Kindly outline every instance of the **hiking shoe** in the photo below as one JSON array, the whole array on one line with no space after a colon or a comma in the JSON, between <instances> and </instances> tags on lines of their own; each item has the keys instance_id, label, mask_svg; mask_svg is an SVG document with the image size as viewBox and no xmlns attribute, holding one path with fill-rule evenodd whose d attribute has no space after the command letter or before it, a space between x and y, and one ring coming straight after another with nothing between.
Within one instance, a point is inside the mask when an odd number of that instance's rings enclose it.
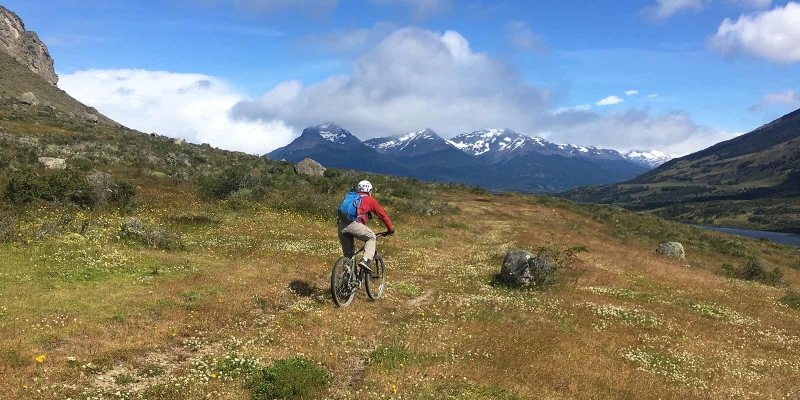
<instances>
[{"instance_id":1,"label":"hiking shoe","mask_svg":"<svg viewBox=\"0 0 800 400\"><path fill-rule=\"evenodd\" d=\"M371 260L362 259L359 263L359 266L366 271L371 274L373 272L371 268Z\"/></svg>"}]
</instances>

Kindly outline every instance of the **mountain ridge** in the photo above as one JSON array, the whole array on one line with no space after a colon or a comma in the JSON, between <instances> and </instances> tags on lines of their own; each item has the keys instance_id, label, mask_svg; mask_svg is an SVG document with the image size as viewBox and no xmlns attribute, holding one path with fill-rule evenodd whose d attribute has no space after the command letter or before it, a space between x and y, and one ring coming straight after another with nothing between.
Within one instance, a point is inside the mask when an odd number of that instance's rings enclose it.
<instances>
[{"instance_id":1,"label":"mountain ridge","mask_svg":"<svg viewBox=\"0 0 800 400\"><path fill-rule=\"evenodd\" d=\"M403 135L369 139L363 142L347 130L330 122L303 129L303 133L290 144L266 154L268 158L297 162L307 157L331 167L398 174L426 180L438 180L484 186L493 191L556 192L577 186L625 181L647 171L643 166L627 159L619 151L567 144L554 144L541 138L524 135L508 129L488 129L466 133L446 140L429 128ZM383 168L377 171L361 162L364 158L382 161Z\"/></svg>"},{"instance_id":2,"label":"mountain ridge","mask_svg":"<svg viewBox=\"0 0 800 400\"><path fill-rule=\"evenodd\" d=\"M762 230L800 231L800 108L752 131L702 150L667 162L659 167L626 182L592 187L575 188L559 195L575 201L613 204L631 209L652 211L662 216L689 222Z\"/></svg>"}]
</instances>

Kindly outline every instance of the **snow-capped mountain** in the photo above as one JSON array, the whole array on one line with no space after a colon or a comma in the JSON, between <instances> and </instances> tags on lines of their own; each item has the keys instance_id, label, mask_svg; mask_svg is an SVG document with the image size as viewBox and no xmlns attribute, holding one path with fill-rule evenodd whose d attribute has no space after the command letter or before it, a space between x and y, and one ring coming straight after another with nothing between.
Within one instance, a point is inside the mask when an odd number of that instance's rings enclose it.
<instances>
[{"instance_id":1,"label":"snow-capped mountain","mask_svg":"<svg viewBox=\"0 0 800 400\"><path fill-rule=\"evenodd\" d=\"M572 144L558 144L550 142L540 137L533 137L518 133L508 129L487 129L466 133L456 136L447 142L471 155L486 157L496 162L500 162L529 153L536 153L544 155L557 155L565 157L579 157L594 160L626 160L624 156L615 150L598 148L593 146L583 146Z\"/></svg>"},{"instance_id":2,"label":"snow-capped mountain","mask_svg":"<svg viewBox=\"0 0 800 400\"><path fill-rule=\"evenodd\" d=\"M330 123L305 128L301 135L288 145L270 152L267 157L276 160L284 159L291 162L297 162L305 158L311 158L325 166L346 169L352 169L406 176L412 173L411 169L404 166L393 159L366 146L355 136L347 130L337 125Z\"/></svg>"},{"instance_id":3,"label":"snow-capped mountain","mask_svg":"<svg viewBox=\"0 0 800 400\"><path fill-rule=\"evenodd\" d=\"M338 145L352 145L361 144L361 141L351 133L345 129L333 123L326 123L304 129L302 136L312 136L310 137L318 136L325 140Z\"/></svg>"},{"instance_id":4,"label":"snow-capped mountain","mask_svg":"<svg viewBox=\"0 0 800 400\"><path fill-rule=\"evenodd\" d=\"M478 156L492 152L504 152L509 153L519 149L528 144L541 144L541 138L535 138L517 133L509 129L486 129L458 135L447 141L451 145L471 155Z\"/></svg>"},{"instance_id":5,"label":"snow-capped mountain","mask_svg":"<svg viewBox=\"0 0 800 400\"><path fill-rule=\"evenodd\" d=\"M617 151L570 144L556 144L537 137L527 136L508 129L489 129L461 134L447 141L428 128L401 136L371 139L363 142L346 129L331 123L306 128L300 136L288 145L267 154L269 158L297 162L308 156L327 167L382 173L428 180L434 179L443 182L461 182L485 187L494 190L517 190L527 192L558 192L578 186L605 184L626 181L646 172L650 167L632 162Z\"/></svg>"},{"instance_id":6,"label":"snow-capped mountain","mask_svg":"<svg viewBox=\"0 0 800 400\"><path fill-rule=\"evenodd\" d=\"M622 154L626 159L637 164L653 169L673 159L673 156L657 150L644 151L636 150L632 150Z\"/></svg>"},{"instance_id":7,"label":"snow-capped mountain","mask_svg":"<svg viewBox=\"0 0 800 400\"><path fill-rule=\"evenodd\" d=\"M420 131L411 133L398 137L387 137L370 139L364 142L365 145L385 154L401 157L413 157L424 154L437 151L453 149L451 145L432 130L427 128Z\"/></svg>"}]
</instances>

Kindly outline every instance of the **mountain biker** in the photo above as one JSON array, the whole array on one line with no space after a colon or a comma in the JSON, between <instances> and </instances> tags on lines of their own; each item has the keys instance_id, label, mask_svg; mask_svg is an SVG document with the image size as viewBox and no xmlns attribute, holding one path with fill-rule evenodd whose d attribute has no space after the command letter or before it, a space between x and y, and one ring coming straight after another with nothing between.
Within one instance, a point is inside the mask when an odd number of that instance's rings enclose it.
<instances>
[{"instance_id":1,"label":"mountain biker","mask_svg":"<svg viewBox=\"0 0 800 400\"><path fill-rule=\"evenodd\" d=\"M354 254L354 239L358 239L366 242L363 257L359 264L363 268L371 272L371 263L376 251L376 235L367 225L367 219L371 218L371 213L375 213L378 217L386 226L389 235L394 234L394 229L391 221L388 216L377 201L372 196L373 186L369 181L363 180L357 184L357 192L360 197L360 203L358 206L355 220L350 221L348 217L339 212L338 233L344 256L350 259Z\"/></svg>"}]
</instances>

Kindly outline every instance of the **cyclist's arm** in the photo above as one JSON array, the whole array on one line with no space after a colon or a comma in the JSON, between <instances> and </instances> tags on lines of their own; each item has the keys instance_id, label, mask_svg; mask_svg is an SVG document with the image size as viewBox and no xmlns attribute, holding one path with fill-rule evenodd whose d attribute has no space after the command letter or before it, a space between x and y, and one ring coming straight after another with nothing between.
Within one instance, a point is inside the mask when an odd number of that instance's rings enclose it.
<instances>
[{"instance_id":1,"label":"cyclist's arm","mask_svg":"<svg viewBox=\"0 0 800 400\"><path fill-rule=\"evenodd\" d=\"M386 213L382 208L378 202L371 198L370 197L371 202L372 210L384 224L387 227L388 231L394 231L394 229L391 221Z\"/></svg>"}]
</instances>

